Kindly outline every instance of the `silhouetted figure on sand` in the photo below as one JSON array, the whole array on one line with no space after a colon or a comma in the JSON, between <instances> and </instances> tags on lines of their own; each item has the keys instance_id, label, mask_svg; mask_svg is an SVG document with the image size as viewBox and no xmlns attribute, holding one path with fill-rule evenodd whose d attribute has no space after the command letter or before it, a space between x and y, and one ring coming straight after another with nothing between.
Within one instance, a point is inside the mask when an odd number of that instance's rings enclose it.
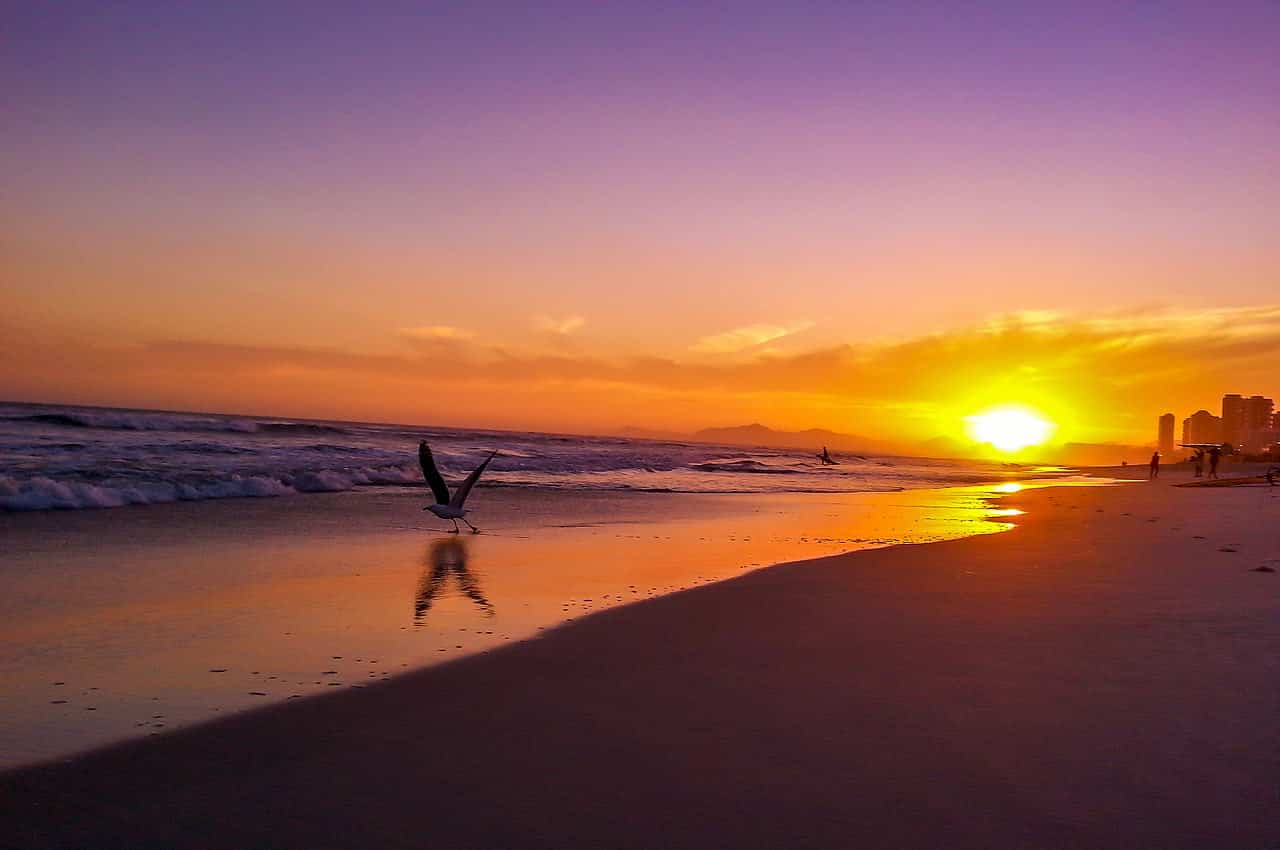
<instances>
[{"instance_id":1,"label":"silhouetted figure on sand","mask_svg":"<svg viewBox=\"0 0 1280 850\"><path fill-rule=\"evenodd\" d=\"M1202 478L1204 475L1204 465L1205 453L1203 449L1197 449L1193 457L1194 467L1194 478Z\"/></svg>"},{"instance_id":2,"label":"silhouetted figure on sand","mask_svg":"<svg viewBox=\"0 0 1280 850\"><path fill-rule=\"evenodd\" d=\"M1220 448L1215 446L1209 450L1209 477L1214 479L1218 478L1217 469L1221 456L1221 452Z\"/></svg>"},{"instance_id":3,"label":"silhouetted figure on sand","mask_svg":"<svg viewBox=\"0 0 1280 850\"><path fill-rule=\"evenodd\" d=\"M1159 477L1160 457L1158 450L1152 454L1149 464L1149 479L1153 479Z\"/></svg>"},{"instance_id":4,"label":"silhouetted figure on sand","mask_svg":"<svg viewBox=\"0 0 1280 850\"><path fill-rule=\"evenodd\" d=\"M826 446L823 446L822 451L819 457L823 465L833 465L835 464L830 455Z\"/></svg>"}]
</instances>

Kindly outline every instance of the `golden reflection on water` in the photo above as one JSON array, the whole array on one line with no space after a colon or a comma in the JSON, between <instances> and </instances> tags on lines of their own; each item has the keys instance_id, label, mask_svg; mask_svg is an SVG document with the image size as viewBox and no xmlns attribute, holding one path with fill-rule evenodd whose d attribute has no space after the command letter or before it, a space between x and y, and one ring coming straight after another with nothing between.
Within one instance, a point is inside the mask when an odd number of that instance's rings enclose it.
<instances>
[{"instance_id":1,"label":"golden reflection on water","mask_svg":"<svg viewBox=\"0 0 1280 850\"><path fill-rule=\"evenodd\" d=\"M155 533L141 535L117 514L35 518L12 568L0 577L0 692L7 698L0 714L0 766L49 757L274 701L369 684L403 670L502 645L610 607L739 575L755 567L901 543L920 543L1009 530L1020 509L993 507L991 497L1021 491L1023 485L1009 484L881 493L637 497L556 496L497 489L481 494L486 533L478 536L437 535L418 523L418 496L289 499L201 505L198 515L182 505L147 507L141 518L157 517ZM57 536L38 533L57 521Z\"/></svg>"}]
</instances>

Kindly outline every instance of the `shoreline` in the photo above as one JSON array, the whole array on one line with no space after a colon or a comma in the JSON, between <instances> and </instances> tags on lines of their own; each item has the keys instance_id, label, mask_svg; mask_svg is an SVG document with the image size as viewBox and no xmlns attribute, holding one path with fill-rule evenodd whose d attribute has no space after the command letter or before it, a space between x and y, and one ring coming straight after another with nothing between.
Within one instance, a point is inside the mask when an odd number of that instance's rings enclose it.
<instances>
[{"instance_id":1,"label":"shoreline","mask_svg":"<svg viewBox=\"0 0 1280 850\"><path fill-rule=\"evenodd\" d=\"M1161 485L1039 489L1005 498L1030 512L1016 531L919 546L897 546L784 564L579 619L531 639L352 691L270 707L154 739L129 742L71 760L0 774L5 830L21 846L226 846L341 846L358 833L366 844L409 846L428 840L450 846L832 846L1204 846L1266 846L1278 836L1268 803L1274 791L1274 712L1280 675L1274 655L1280 597L1272 576L1247 571L1280 552L1257 518L1256 492L1181 490ZM142 806L167 815L133 815Z\"/></svg>"},{"instance_id":2,"label":"shoreline","mask_svg":"<svg viewBox=\"0 0 1280 850\"><path fill-rule=\"evenodd\" d=\"M526 638L588 613L731 577L765 565L906 541L926 541L1000 531L1005 521L989 505L990 487L895 492L780 496L487 492L478 516L487 533L456 537L419 510L421 497L413 494L337 494L305 500L174 504L135 509L124 523L108 512L26 515L0 524L8 546L6 569L0 576L0 687L8 703L0 718L0 770L60 758L130 738L154 735L263 705L343 688L360 688L406 671Z\"/></svg>"}]
</instances>

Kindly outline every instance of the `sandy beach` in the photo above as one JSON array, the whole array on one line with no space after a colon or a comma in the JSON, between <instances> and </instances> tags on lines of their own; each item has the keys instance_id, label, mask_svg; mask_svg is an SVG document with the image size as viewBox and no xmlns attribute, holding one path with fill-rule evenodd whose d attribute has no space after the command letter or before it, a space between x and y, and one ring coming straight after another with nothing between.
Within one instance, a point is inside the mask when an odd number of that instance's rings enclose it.
<instances>
[{"instance_id":1,"label":"sandy beach","mask_svg":"<svg viewBox=\"0 0 1280 850\"><path fill-rule=\"evenodd\" d=\"M1277 709L1280 705L1280 584L1260 566L1280 567L1275 496L1261 488L1198 490L1172 487L1176 473L1157 483L1030 490L1007 497L1005 505L1027 511L1014 531L933 544L900 546L784 565L589 616L522 642L355 690L291 702L0 778L0 836L13 847L709 847L1275 847Z\"/></svg>"},{"instance_id":2,"label":"sandy beach","mask_svg":"<svg viewBox=\"0 0 1280 850\"><path fill-rule=\"evenodd\" d=\"M59 759L134 737L155 735L266 704L351 688L530 637L584 615L742 574L755 567L899 543L943 540L1007 529L1009 518L989 500L997 485L892 492L700 495L490 488L474 516L486 529L479 536L446 534L447 524L421 511L422 497L412 490L164 504L95 511L0 513L5 552L0 590L0 770Z\"/></svg>"}]
</instances>

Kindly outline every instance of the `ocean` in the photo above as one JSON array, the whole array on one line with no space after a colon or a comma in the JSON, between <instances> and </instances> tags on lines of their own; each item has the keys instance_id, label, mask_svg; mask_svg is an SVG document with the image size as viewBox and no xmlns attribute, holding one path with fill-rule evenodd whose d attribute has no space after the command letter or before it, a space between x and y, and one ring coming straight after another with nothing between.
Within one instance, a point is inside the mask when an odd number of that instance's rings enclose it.
<instances>
[{"instance_id":1,"label":"ocean","mask_svg":"<svg viewBox=\"0 0 1280 850\"><path fill-rule=\"evenodd\" d=\"M764 566L882 546L931 542L1012 529L1019 511L997 507L998 496L1033 482L1072 483L1067 470L914 458L841 455L841 465L824 468L807 452L618 438L46 405L4 404L0 406L0 721L0 768L60 757L131 737L156 734L279 701L374 685L400 673L523 640L602 610L727 579ZM446 478L457 482L494 449L500 451L467 503L481 534L450 535L450 525L421 510L429 498L415 454L419 439L427 439Z\"/></svg>"},{"instance_id":2,"label":"ocean","mask_svg":"<svg viewBox=\"0 0 1280 850\"><path fill-rule=\"evenodd\" d=\"M0 511L70 510L234 498L280 497L314 493L379 490L424 486L416 455L417 441L427 439L447 480L460 480L492 450L501 451L482 479L486 487L689 493L856 493L952 486L1068 473L1060 468L935 459L840 454L838 466L822 466L815 456L793 450L620 438L211 414L8 403L0 403Z\"/></svg>"}]
</instances>

